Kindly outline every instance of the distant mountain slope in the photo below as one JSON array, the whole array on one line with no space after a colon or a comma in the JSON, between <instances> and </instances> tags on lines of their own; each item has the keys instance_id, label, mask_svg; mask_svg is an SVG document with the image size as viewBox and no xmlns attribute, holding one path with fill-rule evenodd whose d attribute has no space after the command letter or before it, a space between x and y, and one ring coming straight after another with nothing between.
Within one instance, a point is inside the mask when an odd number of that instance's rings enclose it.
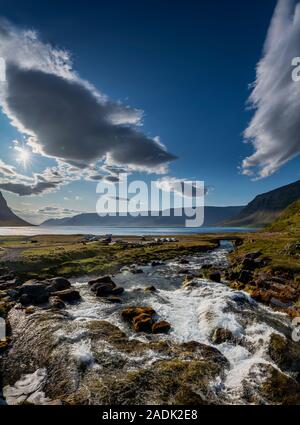
<instances>
[{"instance_id":1,"label":"distant mountain slope","mask_svg":"<svg viewBox=\"0 0 300 425\"><path fill-rule=\"evenodd\" d=\"M16 226L30 226L32 225L20 218L12 212L12 211L8 206L6 201L1 192L0 193L0 226L4 227L5 226L13 227Z\"/></svg>"},{"instance_id":2,"label":"distant mountain slope","mask_svg":"<svg viewBox=\"0 0 300 425\"><path fill-rule=\"evenodd\" d=\"M293 203L286 209L280 214L280 216L267 227L266 230L272 232L287 232L291 236L296 235L300 235L300 200Z\"/></svg>"},{"instance_id":3,"label":"distant mountain slope","mask_svg":"<svg viewBox=\"0 0 300 425\"><path fill-rule=\"evenodd\" d=\"M129 215L124 217L120 216L112 216L100 217L95 213L83 213L70 218L46 220L42 225L45 226L55 226L59 225L72 226L105 226L128 227L171 227L184 226L185 217L176 217L174 214L174 210L171 210L171 217L164 217L161 215L156 217L150 216L143 216L133 217ZM213 226L222 221L230 218L237 214L242 210L243 206L225 207L219 207L207 206L205 209L205 215L204 226Z\"/></svg>"},{"instance_id":4,"label":"distant mountain slope","mask_svg":"<svg viewBox=\"0 0 300 425\"><path fill-rule=\"evenodd\" d=\"M293 183L260 195L259 195L244 208L237 216L232 219L225 221L224 225L231 226L263 226L270 223L278 217L282 211L292 203L300 199L300 180Z\"/></svg>"}]
</instances>

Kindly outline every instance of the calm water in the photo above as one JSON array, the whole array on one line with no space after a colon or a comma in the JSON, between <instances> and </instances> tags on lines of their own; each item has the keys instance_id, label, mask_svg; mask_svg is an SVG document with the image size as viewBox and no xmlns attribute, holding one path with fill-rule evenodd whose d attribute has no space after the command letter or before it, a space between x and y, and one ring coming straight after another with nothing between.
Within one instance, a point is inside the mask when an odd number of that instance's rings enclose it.
<instances>
[{"instance_id":1,"label":"calm water","mask_svg":"<svg viewBox=\"0 0 300 425\"><path fill-rule=\"evenodd\" d=\"M101 235L110 234L123 236L128 235L168 235L202 233L218 233L243 232L256 231L257 229L226 227L228 228L216 227L186 228L158 227L140 228L142 227L130 228L107 227L91 226L53 226L49 227L38 226L36 227L0 227L0 236L15 235L28 236L50 234L62 234L66 235L71 234L86 234Z\"/></svg>"}]
</instances>

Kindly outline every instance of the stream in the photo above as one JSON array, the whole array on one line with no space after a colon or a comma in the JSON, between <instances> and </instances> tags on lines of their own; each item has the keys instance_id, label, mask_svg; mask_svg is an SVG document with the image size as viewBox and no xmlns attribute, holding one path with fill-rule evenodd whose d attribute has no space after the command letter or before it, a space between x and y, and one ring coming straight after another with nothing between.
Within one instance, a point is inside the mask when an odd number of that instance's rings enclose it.
<instances>
[{"instance_id":1,"label":"stream","mask_svg":"<svg viewBox=\"0 0 300 425\"><path fill-rule=\"evenodd\" d=\"M162 340L180 343L194 341L214 347L230 362L223 377L219 376L210 383L210 389L218 403L235 404L247 403L243 397L245 383L253 389L260 384L264 376L262 365L270 365L274 368L279 369L268 356L268 346L272 332L285 336L290 336L292 332L290 322L287 316L257 303L245 292L233 290L223 283L215 283L203 278L194 278L194 287L182 288L184 274L199 272L204 264L212 264L217 268L226 268L228 252L231 248L231 244L224 241L219 248L213 251L184 257L188 262L183 265L179 259L171 260L154 267L150 265L139 267L144 272L135 274L126 268L112 278L118 286L123 286L125 291L122 297L122 304L111 304L100 301L89 289L86 278L72 280L72 285L79 290L82 298L81 303L67 306L67 312L71 319L63 326L52 329L57 342L65 347L66 352L77 364L84 365L96 374L99 369L99 358L96 362L90 338L86 331L86 325L96 320L105 320L116 326L127 335L128 339L148 343L152 336L143 333L137 334L121 319L120 311L129 306L140 305L153 307L161 320L167 320L171 325L171 331L166 335L154 336ZM47 399L41 395L40 389L44 371L41 369L25 376L15 384L5 389L7 401L13 405L26 391L26 385L31 387L31 400L37 400L32 395L35 381L38 386L38 399L46 403ZM149 349L147 352L130 360L125 358L128 363L127 368L134 368L149 366L165 357ZM212 332L217 328L224 328L230 331L234 339L214 345L211 340ZM121 358L125 354L114 351L113 356ZM144 291L152 285L156 288L155 292ZM102 352L112 350L105 345Z\"/></svg>"}]
</instances>

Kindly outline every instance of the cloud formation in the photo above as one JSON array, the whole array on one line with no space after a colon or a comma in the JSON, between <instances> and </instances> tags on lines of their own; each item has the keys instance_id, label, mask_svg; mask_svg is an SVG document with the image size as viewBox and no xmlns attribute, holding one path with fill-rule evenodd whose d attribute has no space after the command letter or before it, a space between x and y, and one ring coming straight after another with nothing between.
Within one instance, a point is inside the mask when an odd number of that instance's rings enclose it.
<instances>
[{"instance_id":1,"label":"cloud formation","mask_svg":"<svg viewBox=\"0 0 300 425\"><path fill-rule=\"evenodd\" d=\"M27 137L27 144L34 153L71 165L77 170L78 178L88 177L92 180L101 175L101 166L113 167L121 166L128 170L135 170L160 173L166 171L168 163L177 158L166 150L158 138L152 138L144 134L140 129L142 124L143 112L120 103L111 101L88 82L81 79L73 69L69 53L63 50L55 49L50 45L42 42L34 31L23 31L2 20L0 24L0 55L6 61L6 83L0 87L0 102L3 110L17 129ZM1 187L22 194L35 194L52 188L48 179L48 184L40 182L26 186L22 192L20 183L3 182ZM107 167L106 171L116 179L116 173ZM11 168L5 168L6 175ZM0 174L3 167L0 162Z\"/></svg>"},{"instance_id":2,"label":"cloud formation","mask_svg":"<svg viewBox=\"0 0 300 425\"><path fill-rule=\"evenodd\" d=\"M269 176L278 170L286 163L300 153L300 82L293 81L292 76L293 69L292 62L293 58L300 56L300 4L294 0L279 0L272 18L264 48L263 55L257 66L256 79L249 100L250 105L255 109L255 113L249 125L244 134L246 141L252 143L255 151L252 155L244 159L241 169L242 173L257 178L261 178Z\"/></svg>"}]
</instances>

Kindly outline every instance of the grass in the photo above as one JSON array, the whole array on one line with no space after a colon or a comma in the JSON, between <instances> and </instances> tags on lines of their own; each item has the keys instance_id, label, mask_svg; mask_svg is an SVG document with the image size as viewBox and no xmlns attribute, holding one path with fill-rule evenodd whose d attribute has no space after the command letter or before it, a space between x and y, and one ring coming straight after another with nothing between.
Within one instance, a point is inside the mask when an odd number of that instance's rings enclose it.
<instances>
[{"instance_id":1,"label":"grass","mask_svg":"<svg viewBox=\"0 0 300 425\"><path fill-rule=\"evenodd\" d=\"M121 238L130 244L126 247L119 243L107 245L98 242L92 242L84 245L79 241L83 238L79 235L75 236L50 235L52 236L38 236L33 238L15 237L0 238L0 246L5 249L5 254L2 258L2 262L22 278L47 278L60 275L67 277L89 274L101 274L115 271L125 265L135 263L144 264L154 260L165 260L178 256L215 248L218 243L215 235L207 235L204 239L203 235L180 236L178 242L173 242L156 245L135 245L141 238L133 237Z\"/></svg>"},{"instance_id":2,"label":"grass","mask_svg":"<svg viewBox=\"0 0 300 425\"><path fill-rule=\"evenodd\" d=\"M243 242L231 256L232 262L238 264L239 258L250 252L260 251L264 257L268 257L268 262L265 267L259 270L271 274L287 274L294 283L294 287L300 287L300 200L292 204L271 224L261 231L252 235L248 235Z\"/></svg>"}]
</instances>

